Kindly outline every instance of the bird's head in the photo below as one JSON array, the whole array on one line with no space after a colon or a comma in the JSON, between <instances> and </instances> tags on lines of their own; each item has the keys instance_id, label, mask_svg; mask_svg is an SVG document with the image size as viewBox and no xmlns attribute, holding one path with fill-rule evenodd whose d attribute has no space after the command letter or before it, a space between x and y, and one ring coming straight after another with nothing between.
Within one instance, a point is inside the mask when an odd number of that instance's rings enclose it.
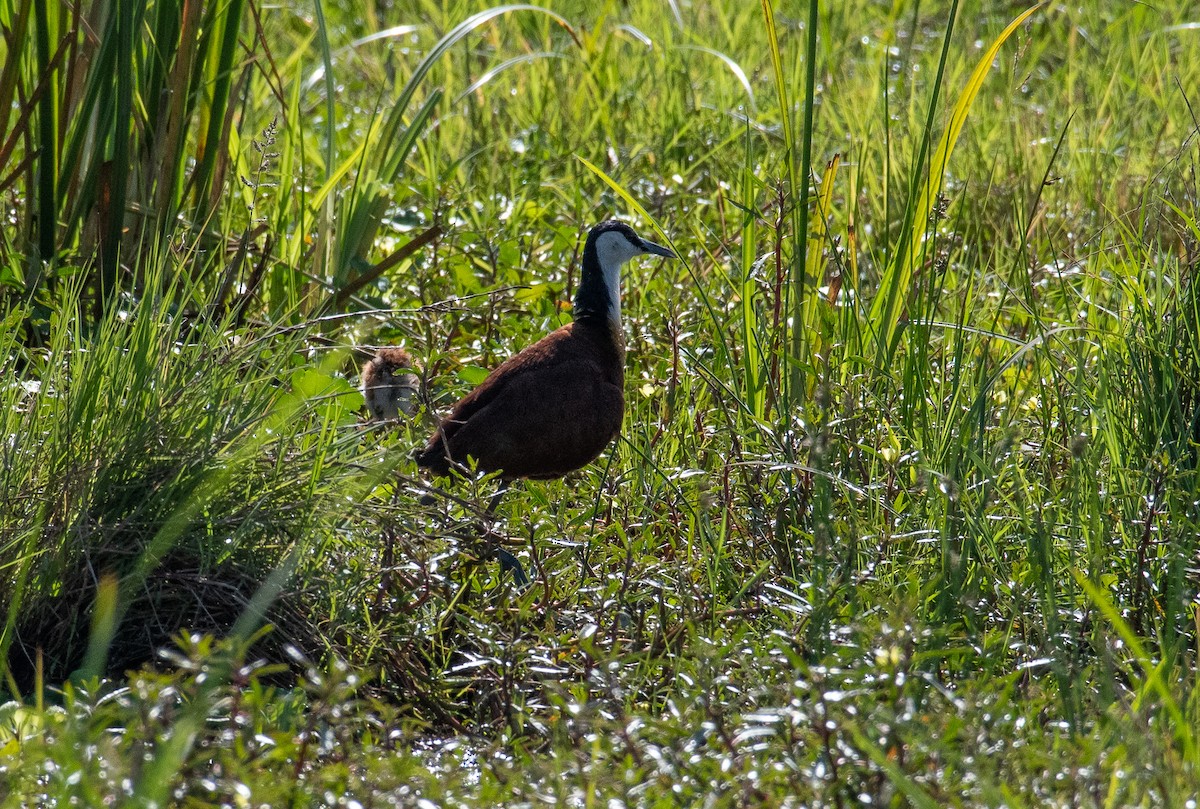
<instances>
[{"instance_id":1,"label":"bird's head","mask_svg":"<svg viewBox=\"0 0 1200 809\"><path fill-rule=\"evenodd\" d=\"M594 226L589 233L585 244L583 262L584 270L581 282L580 293L584 300L577 296L577 318L582 310L590 313L597 307L590 298L596 291L590 288L598 280L607 294L609 308L607 313L610 319L620 322L620 269L623 264L639 255L657 255L674 259L677 255L668 248L640 237L628 224L615 220L609 220Z\"/></svg>"},{"instance_id":2,"label":"bird's head","mask_svg":"<svg viewBox=\"0 0 1200 809\"><path fill-rule=\"evenodd\" d=\"M636 233L628 224L615 220L610 220L597 225L590 231L585 249L590 245L594 244L598 261L602 269L618 268L631 259L641 255L649 254L675 258L676 254L670 249L640 237Z\"/></svg>"}]
</instances>

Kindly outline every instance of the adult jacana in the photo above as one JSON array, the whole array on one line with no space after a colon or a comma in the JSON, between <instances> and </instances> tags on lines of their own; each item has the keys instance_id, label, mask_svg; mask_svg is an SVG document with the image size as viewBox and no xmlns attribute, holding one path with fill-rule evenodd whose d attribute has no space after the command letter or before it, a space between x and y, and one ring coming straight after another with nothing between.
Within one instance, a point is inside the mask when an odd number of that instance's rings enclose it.
<instances>
[{"instance_id":1,"label":"adult jacana","mask_svg":"<svg viewBox=\"0 0 1200 809\"><path fill-rule=\"evenodd\" d=\"M504 480L559 478L595 460L620 431L624 409L624 375L625 341L621 322L620 267L632 258L647 254L675 258L672 250L639 237L630 226L618 221L606 221L591 228L584 246L581 276L574 302L574 320L504 361L476 388L457 403L416 457L418 465L438 476L470 470L499 474Z\"/></svg>"},{"instance_id":2,"label":"adult jacana","mask_svg":"<svg viewBox=\"0 0 1200 809\"><path fill-rule=\"evenodd\" d=\"M620 267L632 258L646 254L675 257L672 250L639 237L627 224L609 220L593 227L585 241L580 282L574 303L574 320L509 358L454 407L417 456L418 465L442 477L457 469L499 473L504 478L553 479L580 468L595 459L619 432L624 412L624 339L620 316Z\"/></svg>"}]
</instances>

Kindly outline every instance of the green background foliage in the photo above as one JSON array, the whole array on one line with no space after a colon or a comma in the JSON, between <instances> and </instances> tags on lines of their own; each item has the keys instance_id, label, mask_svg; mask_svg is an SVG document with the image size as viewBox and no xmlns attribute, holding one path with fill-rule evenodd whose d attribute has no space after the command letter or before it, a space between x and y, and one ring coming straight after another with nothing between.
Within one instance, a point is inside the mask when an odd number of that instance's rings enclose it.
<instances>
[{"instance_id":1,"label":"green background foliage","mask_svg":"<svg viewBox=\"0 0 1200 809\"><path fill-rule=\"evenodd\" d=\"M801 805L1175 805L1193 796L1195 779L1200 323L1194 87L1200 86L1200 34L1187 4L880 2L555 2L497 7L466 0L302 4L0 0L0 316L0 596L6 704L0 707L0 790L11 804L252 805L593 802ZM518 592L487 557L479 529L491 482L448 489L429 507L409 455L447 406L505 357L567 320L586 228L617 215L683 257L627 264L622 307L628 344L626 427L608 455L567 481L531 484L506 498L493 528L531 573L532 587ZM420 366L426 405L412 421L384 430L363 425L355 386L366 346L404 343Z\"/></svg>"}]
</instances>

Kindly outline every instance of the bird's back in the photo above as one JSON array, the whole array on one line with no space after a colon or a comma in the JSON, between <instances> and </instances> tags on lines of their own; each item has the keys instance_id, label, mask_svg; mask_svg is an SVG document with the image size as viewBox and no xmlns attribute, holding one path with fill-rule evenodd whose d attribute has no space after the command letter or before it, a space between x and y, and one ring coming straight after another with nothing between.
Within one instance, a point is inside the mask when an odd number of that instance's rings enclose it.
<instances>
[{"instance_id":1,"label":"bird's back","mask_svg":"<svg viewBox=\"0 0 1200 809\"><path fill-rule=\"evenodd\" d=\"M453 409L417 457L418 464L440 475L448 474L453 464L468 466L470 457L480 471L502 473L505 477L556 478L581 467L595 459L619 432L623 415L624 349L619 330L592 321L578 321L563 327L505 361Z\"/></svg>"}]
</instances>

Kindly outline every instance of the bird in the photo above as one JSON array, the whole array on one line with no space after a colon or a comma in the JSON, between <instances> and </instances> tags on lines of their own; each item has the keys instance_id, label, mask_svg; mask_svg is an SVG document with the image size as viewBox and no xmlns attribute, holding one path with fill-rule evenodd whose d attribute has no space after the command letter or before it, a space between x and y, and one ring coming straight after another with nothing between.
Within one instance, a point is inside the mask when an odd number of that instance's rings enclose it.
<instances>
[{"instance_id":1,"label":"bird","mask_svg":"<svg viewBox=\"0 0 1200 809\"><path fill-rule=\"evenodd\" d=\"M592 227L585 241L580 279L573 306L573 321L528 346L497 366L478 386L457 402L415 457L417 464L438 479L470 472L495 473L502 479L501 489L488 508L490 513L498 503L506 482L516 479L548 480L562 477L594 461L619 433L623 419L625 343L621 317L620 268L641 254L677 258L673 250L642 238L626 223L609 219ZM500 555L506 568L516 561L506 559ZM515 568L519 584L524 574Z\"/></svg>"},{"instance_id":2,"label":"bird","mask_svg":"<svg viewBox=\"0 0 1200 809\"><path fill-rule=\"evenodd\" d=\"M585 242L580 283L574 300L573 321L515 354L492 371L481 384L456 403L416 457L418 465L441 477L473 467L480 473L498 473L504 478L552 479L561 477L594 461L619 432L624 412L624 375L625 341L621 322L620 267L630 259L647 254L676 258L674 251L639 237L629 225L613 219L593 226Z\"/></svg>"},{"instance_id":3,"label":"bird","mask_svg":"<svg viewBox=\"0 0 1200 809\"><path fill-rule=\"evenodd\" d=\"M371 421L394 421L402 416L412 416L416 411L419 403L420 381L414 370L416 366L409 352L400 347L385 347L378 350L375 355L364 367L361 375L362 391Z\"/></svg>"}]
</instances>

